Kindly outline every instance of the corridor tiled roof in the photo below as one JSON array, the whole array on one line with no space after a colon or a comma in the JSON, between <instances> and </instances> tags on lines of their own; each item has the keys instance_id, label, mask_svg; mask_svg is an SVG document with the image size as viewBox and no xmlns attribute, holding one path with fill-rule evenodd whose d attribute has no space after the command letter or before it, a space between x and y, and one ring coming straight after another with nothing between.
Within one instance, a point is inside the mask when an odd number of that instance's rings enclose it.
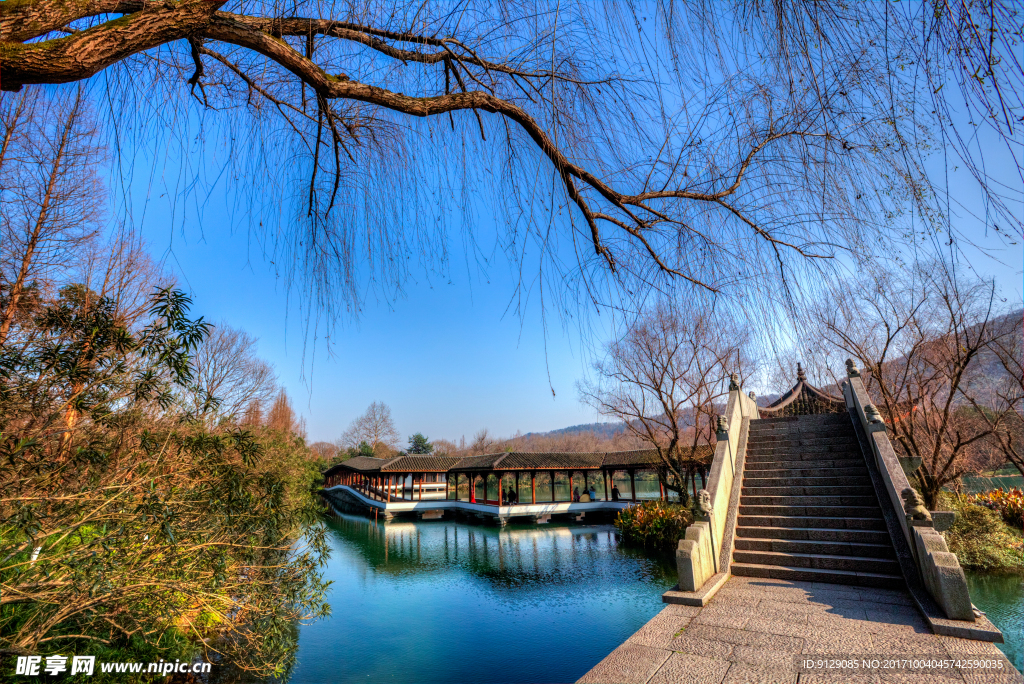
<instances>
[{"instance_id":1,"label":"corridor tiled roof","mask_svg":"<svg viewBox=\"0 0 1024 684\"><path fill-rule=\"evenodd\" d=\"M652 449L645 449L641 450L636 450L617 452L609 452L604 455L603 467L628 467L661 464L661 459L656 450Z\"/></svg>"},{"instance_id":2,"label":"corridor tiled roof","mask_svg":"<svg viewBox=\"0 0 1024 684\"><path fill-rule=\"evenodd\" d=\"M661 466L661 460L654 448L617 452L506 452L466 457L457 457L445 455L402 455L389 459L382 459L370 457L354 457L330 468L325 474L332 474L341 470L369 473L374 472L403 473L428 472L447 472L535 470L598 470L603 468L622 469L638 468L643 469ZM710 462L714 449L713 445L700 445L695 450L695 461Z\"/></svg>"},{"instance_id":3,"label":"corridor tiled roof","mask_svg":"<svg viewBox=\"0 0 1024 684\"><path fill-rule=\"evenodd\" d=\"M571 468L578 469L598 469L602 467L605 454L597 452L549 452L545 453L525 452L510 452L497 465L498 469L504 470L565 469Z\"/></svg>"},{"instance_id":4,"label":"corridor tiled roof","mask_svg":"<svg viewBox=\"0 0 1024 684\"><path fill-rule=\"evenodd\" d=\"M381 468L381 472L446 472L451 469L464 459L445 455L407 455L389 461Z\"/></svg>"},{"instance_id":5,"label":"corridor tiled roof","mask_svg":"<svg viewBox=\"0 0 1024 684\"><path fill-rule=\"evenodd\" d=\"M466 457L462 458L451 470L492 470L508 455L505 451L500 453Z\"/></svg>"},{"instance_id":6,"label":"corridor tiled roof","mask_svg":"<svg viewBox=\"0 0 1024 684\"><path fill-rule=\"evenodd\" d=\"M380 471L381 467L397 459L383 459L372 457L356 456L332 467L329 472L334 470L340 466L344 466L344 469L355 470L365 472L375 472Z\"/></svg>"}]
</instances>

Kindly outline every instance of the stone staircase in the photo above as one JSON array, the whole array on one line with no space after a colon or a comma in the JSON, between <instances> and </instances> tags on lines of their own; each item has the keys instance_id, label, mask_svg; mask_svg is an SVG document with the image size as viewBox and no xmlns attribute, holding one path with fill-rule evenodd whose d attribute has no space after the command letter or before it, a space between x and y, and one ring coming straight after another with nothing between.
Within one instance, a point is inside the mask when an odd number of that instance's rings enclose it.
<instances>
[{"instance_id":1,"label":"stone staircase","mask_svg":"<svg viewBox=\"0 0 1024 684\"><path fill-rule=\"evenodd\" d=\"M750 422L731 571L734 575L888 588L904 587L904 580L857 439L852 421L848 413L762 419Z\"/></svg>"}]
</instances>

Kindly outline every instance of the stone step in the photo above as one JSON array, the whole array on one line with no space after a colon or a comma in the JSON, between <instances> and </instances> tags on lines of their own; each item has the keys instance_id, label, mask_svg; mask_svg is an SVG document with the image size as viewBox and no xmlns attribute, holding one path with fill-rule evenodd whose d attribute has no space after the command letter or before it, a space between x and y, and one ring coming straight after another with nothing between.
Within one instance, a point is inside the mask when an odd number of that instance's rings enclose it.
<instances>
[{"instance_id":1,"label":"stone step","mask_svg":"<svg viewBox=\"0 0 1024 684\"><path fill-rule=\"evenodd\" d=\"M753 434L762 435L782 434L797 432L826 434L831 433L839 434L854 430L854 425L847 417L845 421L835 422L820 422L796 421L781 423L751 421L748 428Z\"/></svg>"},{"instance_id":2,"label":"stone step","mask_svg":"<svg viewBox=\"0 0 1024 684\"><path fill-rule=\"evenodd\" d=\"M804 446L812 446L818 444L847 443L856 441L856 433L850 430L832 428L827 430L816 430L796 429L785 431L748 432L748 439L755 444L771 445L781 442L810 442Z\"/></svg>"},{"instance_id":3,"label":"stone step","mask_svg":"<svg viewBox=\"0 0 1024 684\"><path fill-rule=\"evenodd\" d=\"M775 477L765 476L761 474L769 471L758 471L758 477L750 477L744 474L742 488L762 488L769 487L773 488L786 487L814 487L818 488L825 487L833 488L838 487L844 488L851 487L871 487L871 481L868 474L851 476L805 477L800 478L788 477Z\"/></svg>"},{"instance_id":4,"label":"stone step","mask_svg":"<svg viewBox=\"0 0 1024 684\"><path fill-rule=\"evenodd\" d=\"M777 527L841 529L856 530L886 530L885 520L881 517L860 518L827 516L766 516L744 515L740 514L737 518L737 527Z\"/></svg>"},{"instance_id":5,"label":"stone step","mask_svg":"<svg viewBox=\"0 0 1024 684\"><path fill-rule=\"evenodd\" d=\"M861 462L860 466L840 467L813 467L791 468L778 468L749 471L751 479L765 478L772 479L783 479L792 480L808 478L841 478L855 476L869 477L865 463ZM747 480L747 471L745 471L743 480Z\"/></svg>"},{"instance_id":6,"label":"stone step","mask_svg":"<svg viewBox=\"0 0 1024 684\"><path fill-rule=\"evenodd\" d=\"M830 434L820 437L795 436L791 438L781 435L776 436L760 435L754 438L748 437L751 446L764 447L815 447L841 445L845 445L851 448L857 447L858 443L855 435L848 436Z\"/></svg>"},{"instance_id":7,"label":"stone step","mask_svg":"<svg viewBox=\"0 0 1024 684\"><path fill-rule=\"evenodd\" d=\"M894 575L902 573L899 564L895 559L800 553L787 553L768 551L734 550L733 559L741 563L788 567L798 567L825 570L836 570Z\"/></svg>"},{"instance_id":8,"label":"stone step","mask_svg":"<svg viewBox=\"0 0 1024 684\"><path fill-rule=\"evenodd\" d=\"M882 518L881 510L877 505L871 506L843 506L785 505L781 506L769 505L748 505L741 501L739 508L739 516L759 516L782 517L804 516L809 517L829 517Z\"/></svg>"},{"instance_id":9,"label":"stone step","mask_svg":"<svg viewBox=\"0 0 1024 684\"><path fill-rule=\"evenodd\" d=\"M747 461L744 468L750 472L766 470L783 469L803 469L808 467L819 468L845 468L864 467L865 463L862 458L823 458L819 460L790 460L764 461Z\"/></svg>"},{"instance_id":10,"label":"stone step","mask_svg":"<svg viewBox=\"0 0 1024 684\"><path fill-rule=\"evenodd\" d=\"M787 495L783 496L761 495L748 495L745 487L741 493L740 505L759 506L864 506L874 507L878 505L874 495L845 495L843 490L836 489L829 494L811 496L803 495Z\"/></svg>"},{"instance_id":11,"label":"stone step","mask_svg":"<svg viewBox=\"0 0 1024 684\"><path fill-rule=\"evenodd\" d=\"M735 549L745 551L775 552L780 553L842 556L891 559L896 556L891 544L877 543L861 543L841 541L823 541L762 538L753 538L737 537L735 541Z\"/></svg>"},{"instance_id":12,"label":"stone step","mask_svg":"<svg viewBox=\"0 0 1024 684\"><path fill-rule=\"evenodd\" d=\"M840 496L869 496L874 501L876 496L873 488L870 483L866 485L852 486L804 486L797 484L791 484L783 486L771 486L763 487L742 485L741 496L787 497Z\"/></svg>"},{"instance_id":13,"label":"stone step","mask_svg":"<svg viewBox=\"0 0 1024 684\"><path fill-rule=\"evenodd\" d=\"M754 460L767 460L792 455L791 458L802 460L820 458L835 454L847 454L859 456L861 452L857 446L828 445L787 447L782 447L751 445L748 442L747 457L758 457Z\"/></svg>"},{"instance_id":14,"label":"stone step","mask_svg":"<svg viewBox=\"0 0 1024 684\"><path fill-rule=\"evenodd\" d=\"M843 413L839 414L825 414L802 416L767 417L757 420L752 420L750 423L752 429L755 425L760 429L772 429L778 426L785 426L790 424L813 425L821 425L842 424L851 425L851 419L848 413Z\"/></svg>"},{"instance_id":15,"label":"stone step","mask_svg":"<svg viewBox=\"0 0 1024 684\"><path fill-rule=\"evenodd\" d=\"M730 567L730 571L733 575L799 581L809 581L880 588L901 589L906 585L901 575L831 570L822 570L810 568L773 566L733 562Z\"/></svg>"},{"instance_id":16,"label":"stone step","mask_svg":"<svg viewBox=\"0 0 1024 684\"><path fill-rule=\"evenodd\" d=\"M820 541L877 544L892 544L887 530L858 530L842 528L812 527L803 528L797 527L785 527L758 526L754 527L736 527L736 538Z\"/></svg>"}]
</instances>

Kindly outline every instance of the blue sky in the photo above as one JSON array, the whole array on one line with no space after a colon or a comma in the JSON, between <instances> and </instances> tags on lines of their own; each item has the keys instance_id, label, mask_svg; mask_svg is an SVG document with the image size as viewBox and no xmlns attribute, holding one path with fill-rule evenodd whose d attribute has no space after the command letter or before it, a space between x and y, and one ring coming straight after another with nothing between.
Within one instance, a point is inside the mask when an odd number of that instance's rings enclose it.
<instances>
[{"instance_id":1,"label":"blue sky","mask_svg":"<svg viewBox=\"0 0 1024 684\"><path fill-rule=\"evenodd\" d=\"M244 329L259 338L260 354L274 364L281 382L306 420L310 440L334 440L373 400L389 403L403 437L420 430L431 437L468 438L483 427L495 434L548 430L600 419L593 411L579 404L574 383L582 376L588 361L579 330L550 317L546 347L538 305L531 305L523 318L507 309L517 283L506 262L498 261L485 275L455 266L451 285L446 278L408 284L403 295L393 302L369 298L359 319L340 322L329 345L322 337L315 341L306 338L306 319L284 282L250 242L246 229L231 231L228 214L217 209L205 211L202 229L175 225L159 202L148 210L143 230L152 253L178 276L180 285L193 294L194 313ZM485 234L488 226L477 226Z\"/></svg>"},{"instance_id":2,"label":"blue sky","mask_svg":"<svg viewBox=\"0 0 1024 684\"><path fill-rule=\"evenodd\" d=\"M403 439L414 432L457 440L485 428L498 435L549 430L602 419L579 401L575 383L584 378L593 356L611 336L616 324L609 312L590 318L589 336L549 311L546 334L536 293L522 314L509 307L518 279L508 262L498 257L485 272L465 265L460 245L452 245L451 276L408 281L403 294L393 300L367 297L358 320L340 320L330 341L310 335L297 295L252 240L238 213L226 210L223 184L217 186L200 213L193 200L172 202L166 198L180 195L190 173L182 173L177 154L155 144L137 158L132 215L154 254L193 296L195 313L245 330L259 338L260 354L274 365L280 381L307 422L309 440L333 440L374 400L389 404ZM986 234L982 222L963 214L957 223L982 245L994 249L995 260L967 246L965 253L978 274L995 278L1006 297L1021 303L1022 246L1005 247ZM954 198L980 216L976 188L963 171L952 171L949 180ZM499 231L492 218L478 211L474 233L486 239ZM1016 178L1011 159L993 159L993 165L1004 164L1006 178ZM214 143L205 152L212 161L219 151ZM204 166L192 157L190 169ZM756 388L760 393L784 388Z\"/></svg>"},{"instance_id":3,"label":"blue sky","mask_svg":"<svg viewBox=\"0 0 1024 684\"><path fill-rule=\"evenodd\" d=\"M358 321L342 321L329 344L306 337L305 318L292 295L289 303L287 285L250 241L246 229L231 230L228 214L215 208L204 213L202 228L177 226L156 202L148 211L142 230L155 257L163 259L193 296L195 313L239 327L258 337L261 355L274 364L280 380L307 421L309 440L333 440L374 400L390 404L402 438L419 430L431 437L469 438L482 427L501 435L548 430L601 419L593 410L579 403L575 383L586 374L592 351L613 329L608 313L593 321L593 335L583 340L578 328L549 315L546 341L536 299L522 317L507 310L517 282L506 263L499 260L484 275L454 266L451 285L444 279L408 283L404 295L392 302L369 298ZM996 276L1006 295L1021 301L1021 252L1019 247L1001 252L1004 265L975 253L971 259L979 272ZM480 234L493 229L481 224Z\"/></svg>"}]
</instances>

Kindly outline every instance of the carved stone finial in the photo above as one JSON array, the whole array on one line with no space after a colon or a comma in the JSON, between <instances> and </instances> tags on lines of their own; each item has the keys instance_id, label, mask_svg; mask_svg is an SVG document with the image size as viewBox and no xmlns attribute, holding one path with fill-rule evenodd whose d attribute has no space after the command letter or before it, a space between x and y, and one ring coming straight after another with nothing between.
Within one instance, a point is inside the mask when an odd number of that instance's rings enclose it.
<instances>
[{"instance_id":1,"label":"carved stone finial","mask_svg":"<svg viewBox=\"0 0 1024 684\"><path fill-rule=\"evenodd\" d=\"M730 391L736 390L740 390L740 379L738 373L732 373L730 377L730 381L729 388Z\"/></svg>"},{"instance_id":2,"label":"carved stone finial","mask_svg":"<svg viewBox=\"0 0 1024 684\"><path fill-rule=\"evenodd\" d=\"M868 404L864 407L865 415L869 423L885 423L877 407L873 404Z\"/></svg>"},{"instance_id":3,"label":"carved stone finial","mask_svg":"<svg viewBox=\"0 0 1024 684\"><path fill-rule=\"evenodd\" d=\"M846 360L846 365L848 377L860 377L860 372L856 365L855 361L851 358Z\"/></svg>"},{"instance_id":4,"label":"carved stone finial","mask_svg":"<svg viewBox=\"0 0 1024 684\"><path fill-rule=\"evenodd\" d=\"M907 488L902 491L901 496L904 501L904 509L909 519L931 521L931 515L925 507L924 503L919 494L914 488Z\"/></svg>"},{"instance_id":5,"label":"carved stone finial","mask_svg":"<svg viewBox=\"0 0 1024 684\"><path fill-rule=\"evenodd\" d=\"M756 396L755 392L752 390L748 392L748 397L749 395L750 399L755 401L756 403Z\"/></svg>"},{"instance_id":6,"label":"carved stone finial","mask_svg":"<svg viewBox=\"0 0 1024 684\"><path fill-rule=\"evenodd\" d=\"M709 514L712 512L711 498L709 493L704 489L698 490L698 504L700 508L704 513Z\"/></svg>"},{"instance_id":7,"label":"carved stone finial","mask_svg":"<svg viewBox=\"0 0 1024 684\"><path fill-rule=\"evenodd\" d=\"M798 361L797 366L797 380L801 382L806 382L807 378L801 364Z\"/></svg>"},{"instance_id":8,"label":"carved stone finial","mask_svg":"<svg viewBox=\"0 0 1024 684\"><path fill-rule=\"evenodd\" d=\"M719 415L717 418L716 433L723 434L728 432L728 427L724 416Z\"/></svg>"}]
</instances>

